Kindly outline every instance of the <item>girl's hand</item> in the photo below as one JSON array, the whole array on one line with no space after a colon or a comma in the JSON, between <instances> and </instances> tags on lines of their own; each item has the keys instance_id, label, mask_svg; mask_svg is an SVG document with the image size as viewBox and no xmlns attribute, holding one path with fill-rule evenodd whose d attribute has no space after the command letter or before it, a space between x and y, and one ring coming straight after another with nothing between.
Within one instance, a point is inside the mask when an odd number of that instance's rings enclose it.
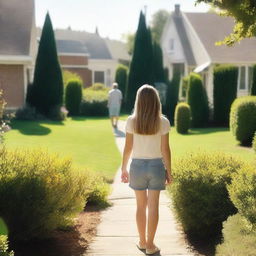
<instances>
[{"instance_id":1,"label":"girl's hand","mask_svg":"<svg viewBox=\"0 0 256 256\"><path fill-rule=\"evenodd\" d=\"M166 172L166 183L164 184L168 185L172 183L173 182L173 178L171 174L167 171Z\"/></svg>"},{"instance_id":2,"label":"girl's hand","mask_svg":"<svg viewBox=\"0 0 256 256\"><path fill-rule=\"evenodd\" d=\"M122 171L121 178L121 182L126 183L130 182L129 181L129 172L128 174L127 170L123 170L125 171Z\"/></svg>"}]
</instances>

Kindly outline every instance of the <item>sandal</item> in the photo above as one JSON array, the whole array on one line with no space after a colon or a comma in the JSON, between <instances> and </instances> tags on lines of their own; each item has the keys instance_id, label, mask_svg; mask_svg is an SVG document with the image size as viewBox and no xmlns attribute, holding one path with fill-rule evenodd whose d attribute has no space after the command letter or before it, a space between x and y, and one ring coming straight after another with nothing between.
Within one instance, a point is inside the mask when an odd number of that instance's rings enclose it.
<instances>
[{"instance_id":1,"label":"sandal","mask_svg":"<svg viewBox=\"0 0 256 256\"><path fill-rule=\"evenodd\" d=\"M136 245L138 249L143 250L147 249L145 248L147 247L142 247L141 248L140 243L137 243Z\"/></svg>"},{"instance_id":2,"label":"sandal","mask_svg":"<svg viewBox=\"0 0 256 256\"><path fill-rule=\"evenodd\" d=\"M160 251L160 248L156 246L152 249L146 249L146 254L152 255L150 254L155 254L155 253Z\"/></svg>"}]
</instances>

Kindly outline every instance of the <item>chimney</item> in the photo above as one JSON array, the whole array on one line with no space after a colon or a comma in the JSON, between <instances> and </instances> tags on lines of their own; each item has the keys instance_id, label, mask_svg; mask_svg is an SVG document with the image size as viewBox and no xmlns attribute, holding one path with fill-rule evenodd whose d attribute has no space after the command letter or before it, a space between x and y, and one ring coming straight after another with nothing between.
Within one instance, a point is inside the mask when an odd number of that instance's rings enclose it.
<instances>
[{"instance_id":1,"label":"chimney","mask_svg":"<svg viewBox=\"0 0 256 256\"><path fill-rule=\"evenodd\" d=\"M180 4L175 4L175 14L178 15L180 14Z\"/></svg>"}]
</instances>

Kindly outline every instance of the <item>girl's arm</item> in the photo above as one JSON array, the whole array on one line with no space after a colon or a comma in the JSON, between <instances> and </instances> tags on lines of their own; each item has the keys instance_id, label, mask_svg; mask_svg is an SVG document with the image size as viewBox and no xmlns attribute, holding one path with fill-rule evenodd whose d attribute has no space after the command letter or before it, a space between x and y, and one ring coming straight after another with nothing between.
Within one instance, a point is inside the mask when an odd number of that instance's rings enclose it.
<instances>
[{"instance_id":1,"label":"girl's arm","mask_svg":"<svg viewBox=\"0 0 256 256\"><path fill-rule=\"evenodd\" d=\"M171 176L171 152L169 144L169 133L167 133L161 136L161 150L164 162L165 167L167 171L167 174Z\"/></svg>"},{"instance_id":2,"label":"girl's arm","mask_svg":"<svg viewBox=\"0 0 256 256\"><path fill-rule=\"evenodd\" d=\"M126 132L125 144L123 152L122 165L121 170L122 168L122 172L123 172L127 171L127 167L128 161L132 151L133 143L133 134L131 133Z\"/></svg>"}]
</instances>

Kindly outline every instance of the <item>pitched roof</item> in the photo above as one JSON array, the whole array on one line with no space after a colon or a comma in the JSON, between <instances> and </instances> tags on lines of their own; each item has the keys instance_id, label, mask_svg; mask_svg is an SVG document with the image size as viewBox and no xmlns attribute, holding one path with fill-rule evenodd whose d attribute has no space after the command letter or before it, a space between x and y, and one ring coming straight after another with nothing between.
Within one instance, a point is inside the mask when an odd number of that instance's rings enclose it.
<instances>
[{"instance_id":1,"label":"pitched roof","mask_svg":"<svg viewBox=\"0 0 256 256\"><path fill-rule=\"evenodd\" d=\"M181 15L177 15L174 13L171 15L173 16L173 20L175 24L182 46L186 60L189 66L190 65L196 65L196 63L195 59L187 33L183 22L184 22Z\"/></svg>"},{"instance_id":2,"label":"pitched roof","mask_svg":"<svg viewBox=\"0 0 256 256\"><path fill-rule=\"evenodd\" d=\"M80 54L88 54L88 51L85 45L79 41L69 40L58 40L57 38L56 43L58 53L63 53Z\"/></svg>"},{"instance_id":3,"label":"pitched roof","mask_svg":"<svg viewBox=\"0 0 256 256\"><path fill-rule=\"evenodd\" d=\"M84 31L77 31L69 29L56 29L55 32L55 36L57 40L63 40L78 41L85 45L87 49L91 59L112 59L111 53L110 52L103 38L102 38L98 35L93 33L89 33Z\"/></svg>"},{"instance_id":4,"label":"pitched roof","mask_svg":"<svg viewBox=\"0 0 256 256\"><path fill-rule=\"evenodd\" d=\"M131 58L131 57L128 53L128 51L125 43L122 42L117 40L112 40L108 38L106 38L104 39L112 56L113 59L122 60L130 60Z\"/></svg>"},{"instance_id":5,"label":"pitched roof","mask_svg":"<svg viewBox=\"0 0 256 256\"><path fill-rule=\"evenodd\" d=\"M24 55L28 56L30 52L31 29L32 29L34 17L34 0L0 0L0 55Z\"/></svg>"},{"instance_id":6,"label":"pitched roof","mask_svg":"<svg viewBox=\"0 0 256 256\"><path fill-rule=\"evenodd\" d=\"M232 32L234 24L234 20L232 17L220 16L215 13L194 13L186 12L184 13L190 22L213 62L218 63L256 62L256 37L243 39L241 42L235 43L235 45L231 47L224 45L219 46L215 46L215 41L221 41L228 35Z\"/></svg>"}]
</instances>

